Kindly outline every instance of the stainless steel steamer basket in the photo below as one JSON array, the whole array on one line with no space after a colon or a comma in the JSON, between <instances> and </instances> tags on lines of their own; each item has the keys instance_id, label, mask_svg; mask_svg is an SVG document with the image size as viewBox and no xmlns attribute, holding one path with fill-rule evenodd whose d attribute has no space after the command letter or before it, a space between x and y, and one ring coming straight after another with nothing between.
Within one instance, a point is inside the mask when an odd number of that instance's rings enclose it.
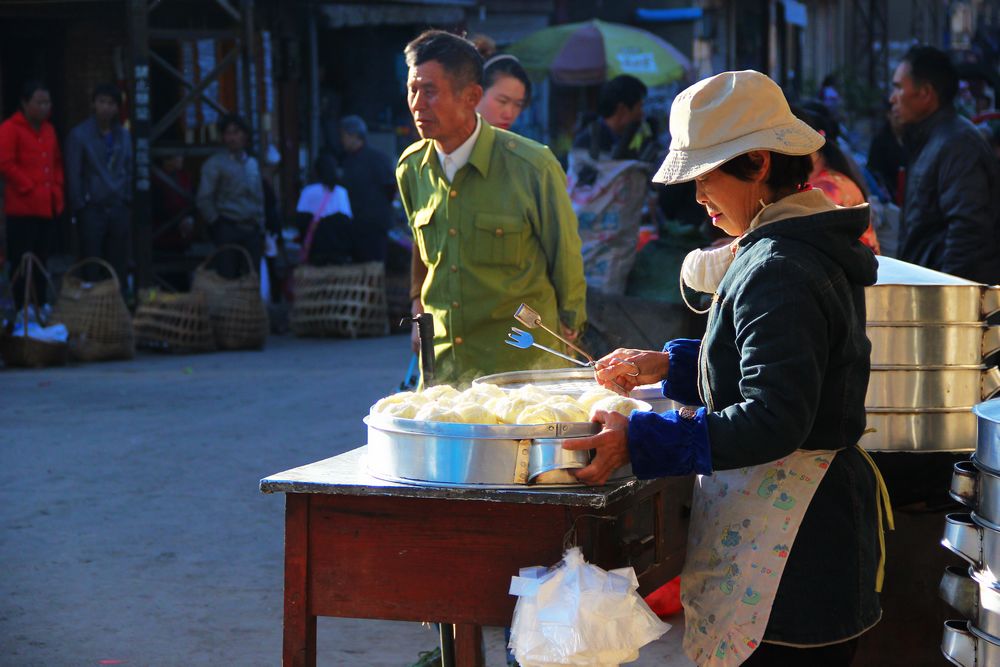
<instances>
[{"instance_id":1,"label":"stainless steel steamer basket","mask_svg":"<svg viewBox=\"0 0 1000 667\"><path fill-rule=\"evenodd\" d=\"M994 313L1000 311L1000 287L989 287L970 281L891 258L879 256L878 283L865 289L867 318L869 324L892 322L940 323L945 322L981 322Z\"/></svg>"},{"instance_id":2,"label":"stainless steel steamer basket","mask_svg":"<svg viewBox=\"0 0 1000 667\"><path fill-rule=\"evenodd\" d=\"M942 599L965 618L970 620L975 628L995 643L1000 643L1000 590L995 583L984 577L973 569L956 566L948 566L939 585L939 592Z\"/></svg>"},{"instance_id":3,"label":"stainless steel steamer basket","mask_svg":"<svg viewBox=\"0 0 1000 667\"><path fill-rule=\"evenodd\" d=\"M872 345L871 362L873 366L972 366L983 364L990 365L1000 351L1000 326L991 326L978 322L966 323L935 323L925 324L905 323L895 324L869 323L865 330Z\"/></svg>"},{"instance_id":4,"label":"stainless steel steamer basket","mask_svg":"<svg viewBox=\"0 0 1000 667\"><path fill-rule=\"evenodd\" d=\"M968 409L1000 391L1000 369L977 365L969 366L918 367L914 366L872 367L865 403L866 408L892 409L896 410L958 408Z\"/></svg>"},{"instance_id":5,"label":"stainless steel steamer basket","mask_svg":"<svg viewBox=\"0 0 1000 667\"><path fill-rule=\"evenodd\" d=\"M977 421L978 432L976 442L976 461L979 466L987 468L1000 475L1000 397L980 404L974 407L972 411Z\"/></svg>"},{"instance_id":6,"label":"stainless steel steamer basket","mask_svg":"<svg viewBox=\"0 0 1000 667\"><path fill-rule=\"evenodd\" d=\"M951 484L949 495L957 501L967 506L979 516L995 524L1000 524L1000 475L979 467L974 459L970 461L960 461L954 464Z\"/></svg>"},{"instance_id":7,"label":"stainless steel steamer basket","mask_svg":"<svg viewBox=\"0 0 1000 667\"><path fill-rule=\"evenodd\" d=\"M1000 664L1000 645L981 635L973 625L964 620L949 620L944 622L944 629L941 648L944 655L952 663L961 667L994 667Z\"/></svg>"},{"instance_id":8,"label":"stainless steel steamer basket","mask_svg":"<svg viewBox=\"0 0 1000 667\"><path fill-rule=\"evenodd\" d=\"M988 577L991 583L996 583L996 575L1000 573L1000 526L988 521L974 513L952 513L947 515L942 545L967 561L977 571Z\"/></svg>"},{"instance_id":9,"label":"stainless steel steamer basket","mask_svg":"<svg viewBox=\"0 0 1000 667\"><path fill-rule=\"evenodd\" d=\"M860 445L869 451L907 451L911 452L928 451L974 451L976 439L976 417L968 408L939 410L933 409L909 410L877 409L868 408L866 414L868 432L861 437Z\"/></svg>"}]
</instances>

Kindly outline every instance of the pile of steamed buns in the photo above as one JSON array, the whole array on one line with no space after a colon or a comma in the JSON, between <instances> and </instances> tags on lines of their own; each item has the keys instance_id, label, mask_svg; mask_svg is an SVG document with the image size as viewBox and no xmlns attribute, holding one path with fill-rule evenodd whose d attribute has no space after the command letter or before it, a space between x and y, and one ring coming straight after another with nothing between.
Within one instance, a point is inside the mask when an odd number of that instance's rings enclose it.
<instances>
[{"instance_id":1,"label":"pile of steamed buns","mask_svg":"<svg viewBox=\"0 0 1000 667\"><path fill-rule=\"evenodd\" d=\"M525 425L564 422L588 422L597 409L627 415L632 411L646 407L632 399L620 396L602 387L590 389L578 397L550 393L538 387L529 385L506 391L493 384L476 384L461 392L448 385L435 386L419 392L402 392L380 399L370 410L371 414L426 421L492 425L501 424L516 424Z\"/></svg>"}]
</instances>

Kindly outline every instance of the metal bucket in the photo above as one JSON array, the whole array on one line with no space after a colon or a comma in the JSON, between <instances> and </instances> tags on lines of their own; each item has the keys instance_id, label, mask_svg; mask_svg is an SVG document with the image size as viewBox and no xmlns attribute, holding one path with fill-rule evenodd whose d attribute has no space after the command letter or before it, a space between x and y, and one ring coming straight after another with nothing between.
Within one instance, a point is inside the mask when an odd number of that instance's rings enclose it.
<instances>
[{"instance_id":1,"label":"metal bucket","mask_svg":"<svg viewBox=\"0 0 1000 667\"><path fill-rule=\"evenodd\" d=\"M904 410L915 409L970 408L1000 391L1000 368L977 366L929 367L872 367L865 403L866 408Z\"/></svg>"},{"instance_id":2,"label":"metal bucket","mask_svg":"<svg viewBox=\"0 0 1000 667\"><path fill-rule=\"evenodd\" d=\"M1000 397L977 405L971 410L977 421L977 439L975 459L978 465L1000 474Z\"/></svg>"}]
</instances>

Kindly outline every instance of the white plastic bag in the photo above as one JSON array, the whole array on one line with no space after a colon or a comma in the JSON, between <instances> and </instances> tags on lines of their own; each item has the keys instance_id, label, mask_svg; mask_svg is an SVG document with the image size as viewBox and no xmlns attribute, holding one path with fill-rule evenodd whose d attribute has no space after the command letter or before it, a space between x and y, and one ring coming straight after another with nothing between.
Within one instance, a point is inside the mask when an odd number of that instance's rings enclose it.
<instances>
[{"instance_id":1,"label":"white plastic bag","mask_svg":"<svg viewBox=\"0 0 1000 667\"><path fill-rule=\"evenodd\" d=\"M661 621L637 593L638 581L632 567L608 571L585 562L579 547L572 547L565 553L562 562L550 569L539 567L524 568L511 581L510 593L519 597L513 616L509 646L521 667L542 667L569 665L592 667L612 667L638 659L640 647L661 637L671 626Z\"/></svg>"}]
</instances>

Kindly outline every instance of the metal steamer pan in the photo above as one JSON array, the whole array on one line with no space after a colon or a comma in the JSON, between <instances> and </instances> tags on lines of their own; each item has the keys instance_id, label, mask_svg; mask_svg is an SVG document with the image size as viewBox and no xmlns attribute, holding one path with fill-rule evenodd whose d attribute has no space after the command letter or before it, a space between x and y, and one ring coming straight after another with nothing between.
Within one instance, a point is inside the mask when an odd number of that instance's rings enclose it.
<instances>
[{"instance_id":1,"label":"metal steamer pan","mask_svg":"<svg viewBox=\"0 0 1000 667\"><path fill-rule=\"evenodd\" d=\"M1000 644L1000 590L995 582L971 569L955 566L950 566L946 568L939 587L940 596L946 603L960 613L963 618L969 619L975 629L994 643Z\"/></svg>"},{"instance_id":2,"label":"metal steamer pan","mask_svg":"<svg viewBox=\"0 0 1000 667\"><path fill-rule=\"evenodd\" d=\"M866 413L868 431L862 437L859 444L869 451L904 451L913 452L936 451L973 452L976 440L976 418L969 408L941 409L924 409L908 410L867 408Z\"/></svg>"},{"instance_id":3,"label":"metal steamer pan","mask_svg":"<svg viewBox=\"0 0 1000 667\"><path fill-rule=\"evenodd\" d=\"M944 655L950 662L961 667L994 667L1000 664L1000 644L983 634L968 621L960 620L949 620L944 623L944 629L941 648Z\"/></svg>"},{"instance_id":4,"label":"metal steamer pan","mask_svg":"<svg viewBox=\"0 0 1000 667\"><path fill-rule=\"evenodd\" d=\"M953 473L949 495L957 501L967 506L980 517L992 523L1000 525L1000 474L982 468L973 461L961 461L953 465Z\"/></svg>"},{"instance_id":5,"label":"metal steamer pan","mask_svg":"<svg viewBox=\"0 0 1000 667\"><path fill-rule=\"evenodd\" d=\"M871 362L873 366L906 366L911 365L924 367L945 366L966 366L991 365L1000 351L1000 326L989 326L981 322L959 323L893 323L871 322L866 326L866 333L872 345Z\"/></svg>"},{"instance_id":6,"label":"metal steamer pan","mask_svg":"<svg viewBox=\"0 0 1000 667\"><path fill-rule=\"evenodd\" d=\"M902 410L915 409L927 409L970 408L1000 391L1000 367L970 366L919 367L915 366L872 367L865 402L866 408Z\"/></svg>"},{"instance_id":7,"label":"metal steamer pan","mask_svg":"<svg viewBox=\"0 0 1000 667\"><path fill-rule=\"evenodd\" d=\"M1000 476L1000 397L977 405L971 410L978 423L978 432L976 440L976 450L975 457L977 465L981 468L986 468Z\"/></svg>"},{"instance_id":8,"label":"metal steamer pan","mask_svg":"<svg viewBox=\"0 0 1000 667\"><path fill-rule=\"evenodd\" d=\"M996 582L996 574L1000 574L1000 527L974 513L953 513L947 515L942 545L967 561L977 571L992 582Z\"/></svg>"},{"instance_id":9,"label":"metal steamer pan","mask_svg":"<svg viewBox=\"0 0 1000 667\"><path fill-rule=\"evenodd\" d=\"M991 287L891 258L879 256L878 283L865 289L868 324L893 322L928 323L971 323L982 322L994 313L1000 311L1000 287Z\"/></svg>"},{"instance_id":10,"label":"metal steamer pan","mask_svg":"<svg viewBox=\"0 0 1000 667\"><path fill-rule=\"evenodd\" d=\"M599 425L591 422L530 425L484 425L421 421L375 414L364 418L368 431L368 471L375 476L392 481L437 486L457 486L483 488L506 488L524 485L579 484L566 471L585 467L590 461L590 452L565 450L562 446L567 439L595 435L600 429ZM614 481L632 476L630 466L623 466L611 476Z\"/></svg>"}]
</instances>

